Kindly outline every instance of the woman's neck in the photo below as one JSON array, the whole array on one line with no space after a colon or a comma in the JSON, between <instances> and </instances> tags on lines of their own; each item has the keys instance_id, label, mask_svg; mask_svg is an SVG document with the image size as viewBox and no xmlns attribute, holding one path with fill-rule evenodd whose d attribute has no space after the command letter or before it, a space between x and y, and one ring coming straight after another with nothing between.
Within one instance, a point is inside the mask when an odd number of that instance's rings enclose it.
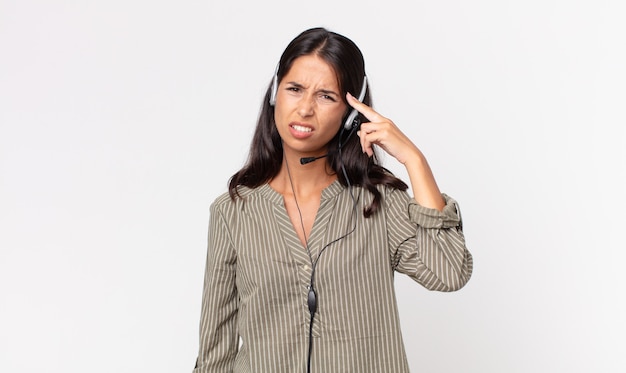
<instances>
[{"instance_id":1,"label":"woman's neck","mask_svg":"<svg viewBox=\"0 0 626 373\"><path fill-rule=\"evenodd\" d=\"M314 195L320 195L321 191L337 180L337 176L327 163L326 158L322 158L304 165L300 164L300 157L290 157L284 156L280 171L270 182L270 186L284 196L291 195L295 192L297 197L305 198Z\"/></svg>"}]
</instances>

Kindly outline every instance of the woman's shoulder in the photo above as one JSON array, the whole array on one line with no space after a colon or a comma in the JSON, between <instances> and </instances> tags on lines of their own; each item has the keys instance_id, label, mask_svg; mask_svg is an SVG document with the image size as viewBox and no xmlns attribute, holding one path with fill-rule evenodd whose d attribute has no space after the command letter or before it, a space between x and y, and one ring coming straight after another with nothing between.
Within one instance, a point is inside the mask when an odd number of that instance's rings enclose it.
<instances>
[{"instance_id":1,"label":"woman's shoulder","mask_svg":"<svg viewBox=\"0 0 626 373\"><path fill-rule=\"evenodd\" d=\"M382 184L376 184L376 189L380 192L384 199L385 198L405 198L408 194L407 190L403 190L397 187L390 185L380 183Z\"/></svg>"},{"instance_id":2,"label":"woman's shoulder","mask_svg":"<svg viewBox=\"0 0 626 373\"><path fill-rule=\"evenodd\" d=\"M217 206L229 205L232 203L236 203L238 200L243 199L249 195L253 190L253 189L243 186L238 186L234 192L233 190L232 196L230 191L224 192L217 197L213 200L212 205Z\"/></svg>"},{"instance_id":3,"label":"woman's shoulder","mask_svg":"<svg viewBox=\"0 0 626 373\"><path fill-rule=\"evenodd\" d=\"M261 186L256 188L252 188L240 185L236 187L236 190L231 193L227 191L215 198L211 204L211 210L229 211L238 210L242 208L246 201L257 198L265 186Z\"/></svg>"}]
</instances>

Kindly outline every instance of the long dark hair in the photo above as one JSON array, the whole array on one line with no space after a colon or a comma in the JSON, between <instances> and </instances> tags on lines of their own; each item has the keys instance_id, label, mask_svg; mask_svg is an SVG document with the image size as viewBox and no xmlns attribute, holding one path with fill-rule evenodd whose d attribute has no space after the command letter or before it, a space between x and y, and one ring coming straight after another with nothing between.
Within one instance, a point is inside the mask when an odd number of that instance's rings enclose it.
<instances>
[{"instance_id":1,"label":"long dark hair","mask_svg":"<svg viewBox=\"0 0 626 373\"><path fill-rule=\"evenodd\" d=\"M361 89L365 75L364 60L361 52L354 42L343 36L322 28L313 28L303 32L290 42L281 57L276 73L278 83L287 74L295 60L299 57L309 55L316 55L332 66L337 76L343 100L347 91L356 96ZM365 187L374 197L372 204L364 209L364 216L369 217L378 210L382 197L376 186L381 184L405 191L409 186L379 164L376 154L370 158L362 151L358 137L349 131L340 130L328 145L328 163L337 176L341 184L345 186L351 185ZM277 175L281 167L283 159L283 151L281 139L275 125L274 114L274 107L270 105L271 83L265 95L247 161L244 167L232 176L229 181L229 194L233 200L239 196L238 189L240 185L255 188L269 181ZM371 107L372 103L368 87L363 103ZM344 175L342 167L343 165L348 181Z\"/></svg>"}]
</instances>

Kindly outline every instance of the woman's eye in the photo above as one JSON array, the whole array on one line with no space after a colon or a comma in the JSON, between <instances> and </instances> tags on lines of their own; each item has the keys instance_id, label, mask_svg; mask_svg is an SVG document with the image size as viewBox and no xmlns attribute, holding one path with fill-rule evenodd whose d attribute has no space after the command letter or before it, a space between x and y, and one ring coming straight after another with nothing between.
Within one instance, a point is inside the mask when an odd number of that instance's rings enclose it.
<instances>
[{"instance_id":1,"label":"woman's eye","mask_svg":"<svg viewBox=\"0 0 626 373\"><path fill-rule=\"evenodd\" d=\"M334 102L335 100L333 96L327 95L321 95L321 97L322 99Z\"/></svg>"},{"instance_id":2,"label":"woman's eye","mask_svg":"<svg viewBox=\"0 0 626 373\"><path fill-rule=\"evenodd\" d=\"M301 90L297 87L288 87L287 90L293 92L298 92Z\"/></svg>"}]
</instances>

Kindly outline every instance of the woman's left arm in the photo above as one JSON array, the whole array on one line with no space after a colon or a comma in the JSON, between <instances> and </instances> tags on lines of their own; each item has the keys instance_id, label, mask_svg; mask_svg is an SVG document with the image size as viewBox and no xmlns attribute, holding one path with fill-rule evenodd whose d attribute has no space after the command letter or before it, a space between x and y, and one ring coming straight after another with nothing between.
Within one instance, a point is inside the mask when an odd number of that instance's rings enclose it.
<instances>
[{"instance_id":1,"label":"woman's left arm","mask_svg":"<svg viewBox=\"0 0 626 373\"><path fill-rule=\"evenodd\" d=\"M363 123L358 133L363 151L372 156L374 143L395 158L406 167L414 196L414 201L405 200L397 196L389 201L397 211L388 211L393 216L402 216L414 232L403 231L402 224L391 224L397 228L397 242L393 242L394 232L390 233L392 256L392 264L395 269L412 277L428 289L442 291L455 291L465 285L471 276L473 264L472 257L466 247L458 204L451 198L441 193L426 159L417 146L389 119L381 115L349 94L347 94L348 103L364 115L370 122Z\"/></svg>"},{"instance_id":2,"label":"woman's left arm","mask_svg":"<svg viewBox=\"0 0 626 373\"><path fill-rule=\"evenodd\" d=\"M470 279L473 268L473 258L466 246L463 232L460 212L457 202L449 196L442 194L445 204L443 210L439 210L422 206L404 192L397 190L391 190L384 196L389 254L392 269L407 275L429 290L449 292L461 289Z\"/></svg>"},{"instance_id":3,"label":"woman's left arm","mask_svg":"<svg viewBox=\"0 0 626 373\"><path fill-rule=\"evenodd\" d=\"M349 104L360 112L370 121L362 124L358 133L363 151L369 155L373 155L372 145L376 144L406 167L410 181L415 200L422 206L436 209L441 211L445 207L445 202L426 159L416 145L389 119L381 115L368 106L360 102L348 93L346 97Z\"/></svg>"}]
</instances>

